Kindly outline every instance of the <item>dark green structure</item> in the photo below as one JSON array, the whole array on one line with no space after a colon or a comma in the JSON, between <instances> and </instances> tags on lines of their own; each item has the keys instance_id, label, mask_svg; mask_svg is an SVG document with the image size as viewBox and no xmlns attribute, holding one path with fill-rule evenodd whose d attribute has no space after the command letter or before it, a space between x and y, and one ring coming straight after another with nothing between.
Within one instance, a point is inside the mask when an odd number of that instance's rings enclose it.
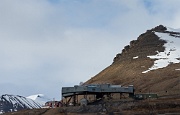
<instances>
[{"instance_id":1,"label":"dark green structure","mask_svg":"<svg viewBox=\"0 0 180 115\"><path fill-rule=\"evenodd\" d=\"M80 85L76 85L73 87L62 87L62 98L69 98L68 102L67 100L66 103L67 105L71 99L72 97L74 102L74 106L75 105L77 101L78 95L84 95L85 98L87 98L87 95L93 95L97 98L95 99L103 98L104 95L111 95L113 93L117 93L121 94L124 93L128 93L130 97L133 97L134 95L134 89L133 85L129 85L128 87L124 87L124 86L119 85L103 84L93 84L89 85L84 85L78 86Z\"/></svg>"},{"instance_id":2,"label":"dark green structure","mask_svg":"<svg viewBox=\"0 0 180 115\"><path fill-rule=\"evenodd\" d=\"M134 98L139 100L151 98L158 98L158 95L153 93L146 93L144 94L136 94L135 93Z\"/></svg>"}]
</instances>

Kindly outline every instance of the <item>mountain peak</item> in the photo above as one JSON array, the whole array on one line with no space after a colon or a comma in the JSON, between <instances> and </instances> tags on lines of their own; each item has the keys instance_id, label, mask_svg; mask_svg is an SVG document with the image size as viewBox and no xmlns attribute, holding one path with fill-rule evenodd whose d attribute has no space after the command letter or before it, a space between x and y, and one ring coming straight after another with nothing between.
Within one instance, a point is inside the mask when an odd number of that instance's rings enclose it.
<instances>
[{"instance_id":1,"label":"mountain peak","mask_svg":"<svg viewBox=\"0 0 180 115\"><path fill-rule=\"evenodd\" d=\"M156 33L162 33L167 34L167 35L172 37L172 39L175 38L179 38L180 36L180 30L178 29L174 29L167 27L166 27L162 25L158 25L160 26L156 26L156 27L146 31L146 32L142 34L135 40L130 41L130 44L125 46L121 53L118 53L114 59L113 58L113 63L114 63L125 60L130 59L131 59L136 56L139 55L139 58L147 58L147 56L152 55L158 54L156 53L158 52L163 52L165 49L164 44L168 43L167 42L167 39L164 39L157 35Z\"/></svg>"},{"instance_id":2,"label":"mountain peak","mask_svg":"<svg viewBox=\"0 0 180 115\"><path fill-rule=\"evenodd\" d=\"M134 85L137 93L148 93L148 87L151 92L157 93L160 95L167 95L174 94L180 94L178 87L180 87L179 81L180 75L180 46L179 48L180 40L180 29L174 29L160 25L156 27L149 30L142 34L135 40L130 41L130 44L125 46L121 53L118 53L115 57L112 64L108 67L86 82L87 84L102 83L109 83L119 85Z\"/></svg>"},{"instance_id":3,"label":"mountain peak","mask_svg":"<svg viewBox=\"0 0 180 115\"><path fill-rule=\"evenodd\" d=\"M44 106L46 102L51 101L53 100L43 94L35 94L37 95L33 95L26 97L33 100L39 103L40 104L42 105L40 106Z\"/></svg>"},{"instance_id":4,"label":"mountain peak","mask_svg":"<svg viewBox=\"0 0 180 115\"><path fill-rule=\"evenodd\" d=\"M152 55L156 54L156 51L160 51L158 52L164 51L163 45L167 42L166 41L161 39L159 39L159 37L154 33L157 32L164 32L168 29L167 28L161 25L160 25L156 27L151 29L152 30L148 30L144 33L140 35L137 39L138 40L134 40L130 41L130 44L125 46L121 53L118 53L115 58L114 57L113 63L117 63L117 62L130 59L130 60L134 57L138 55L140 59L141 58L146 58L147 56L152 54Z\"/></svg>"},{"instance_id":5,"label":"mountain peak","mask_svg":"<svg viewBox=\"0 0 180 115\"><path fill-rule=\"evenodd\" d=\"M161 32L163 32L167 30L167 28L165 26L161 25L157 26L156 27L151 29L150 31Z\"/></svg>"}]
</instances>

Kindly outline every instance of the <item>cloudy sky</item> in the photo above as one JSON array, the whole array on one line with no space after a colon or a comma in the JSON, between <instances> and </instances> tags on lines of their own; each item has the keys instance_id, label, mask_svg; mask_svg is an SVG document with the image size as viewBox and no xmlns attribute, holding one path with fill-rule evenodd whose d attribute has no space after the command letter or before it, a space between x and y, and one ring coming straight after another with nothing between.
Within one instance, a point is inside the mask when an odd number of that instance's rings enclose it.
<instances>
[{"instance_id":1,"label":"cloudy sky","mask_svg":"<svg viewBox=\"0 0 180 115\"><path fill-rule=\"evenodd\" d=\"M116 54L121 52L124 46L129 44L130 41L137 38L141 33L160 24L174 28L180 28L180 0L0 0L0 90L0 94L13 94L25 96L42 93L49 97L59 99L62 86L72 86L80 82L84 82L92 77L111 64Z\"/></svg>"}]
</instances>

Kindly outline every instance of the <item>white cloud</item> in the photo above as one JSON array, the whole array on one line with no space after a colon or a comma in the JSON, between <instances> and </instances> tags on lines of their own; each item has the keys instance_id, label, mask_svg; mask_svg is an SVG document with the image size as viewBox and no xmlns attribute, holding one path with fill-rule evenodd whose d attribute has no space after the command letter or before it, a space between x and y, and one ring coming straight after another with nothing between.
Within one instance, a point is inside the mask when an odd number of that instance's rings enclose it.
<instances>
[{"instance_id":1,"label":"white cloud","mask_svg":"<svg viewBox=\"0 0 180 115\"><path fill-rule=\"evenodd\" d=\"M86 1L76 0L70 2L68 1L61 1L53 2L46 0L33 0L29 1L19 0L14 1L10 0L0 0L0 51L0 80L0 85L8 87L6 93L15 93L7 83L14 87L18 87L18 93L21 95L27 96L36 93L43 93L57 97L59 97L60 89L63 86L72 86L79 83L81 81L85 81L99 72L112 63L113 57L122 50L125 45L129 44L130 40L136 39L141 33L157 25L162 24L175 28L180 24L178 23L180 9L177 4L178 1L152 1L151 6L145 5L142 0L98 0ZM0 94L3 94L5 90L1 90Z\"/></svg>"}]
</instances>

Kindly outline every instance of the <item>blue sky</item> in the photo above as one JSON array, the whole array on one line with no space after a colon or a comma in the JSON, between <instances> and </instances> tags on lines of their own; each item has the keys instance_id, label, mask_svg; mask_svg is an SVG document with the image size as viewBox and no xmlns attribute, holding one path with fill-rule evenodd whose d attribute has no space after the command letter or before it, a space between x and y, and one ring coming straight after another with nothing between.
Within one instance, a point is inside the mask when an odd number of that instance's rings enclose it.
<instances>
[{"instance_id":1,"label":"blue sky","mask_svg":"<svg viewBox=\"0 0 180 115\"><path fill-rule=\"evenodd\" d=\"M80 82L84 82L92 77L111 64L116 54L121 52L124 46L129 44L130 41L136 39L142 33L160 24L174 28L180 28L180 13L179 0L100 0L18 0L14 1L10 0L0 0L0 51L0 85L1 89L0 94L15 94L25 96L42 93L52 98L60 99L61 86L72 86Z\"/></svg>"}]
</instances>

